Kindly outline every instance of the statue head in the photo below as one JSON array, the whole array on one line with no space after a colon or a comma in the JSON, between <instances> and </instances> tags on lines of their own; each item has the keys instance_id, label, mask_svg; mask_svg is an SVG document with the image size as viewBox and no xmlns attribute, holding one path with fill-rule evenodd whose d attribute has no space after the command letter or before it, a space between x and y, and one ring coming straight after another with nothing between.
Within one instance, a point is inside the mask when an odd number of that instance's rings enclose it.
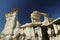
<instances>
[{"instance_id":1,"label":"statue head","mask_svg":"<svg viewBox=\"0 0 60 40\"><path fill-rule=\"evenodd\" d=\"M31 18L32 22L39 22L40 20L40 15L41 15L39 11L33 11L31 14Z\"/></svg>"}]
</instances>

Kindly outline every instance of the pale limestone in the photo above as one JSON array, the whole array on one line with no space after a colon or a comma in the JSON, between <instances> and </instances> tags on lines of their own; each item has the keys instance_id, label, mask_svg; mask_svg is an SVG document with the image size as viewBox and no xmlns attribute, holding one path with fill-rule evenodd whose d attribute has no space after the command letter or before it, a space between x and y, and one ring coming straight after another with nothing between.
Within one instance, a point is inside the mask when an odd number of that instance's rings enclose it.
<instances>
[{"instance_id":1,"label":"pale limestone","mask_svg":"<svg viewBox=\"0 0 60 40\"><path fill-rule=\"evenodd\" d=\"M37 38L38 40L42 40L42 36L41 27L37 27L36 29L35 27L35 33L39 36Z\"/></svg>"},{"instance_id":2,"label":"pale limestone","mask_svg":"<svg viewBox=\"0 0 60 40\"><path fill-rule=\"evenodd\" d=\"M53 24L54 30L56 35L58 33L58 29L56 24Z\"/></svg>"},{"instance_id":3,"label":"pale limestone","mask_svg":"<svg viewBox=\"0 0 60 40\"><path fill-rule=\"evenodd\" d=\"M31 13L31 17L32 23L38 22L42 22L40 20L41 15L39 11L34 11Z\"/></svg>"},{"instance_id":4,"label":"pale limestone","mask_svg":"<svg viewBox=\"0 0 60 40\"><path fill-rule=\"evenodd\" d=\"M3 37L2 36L0 40L47 40L47 36L49 38L49 40L60 40L60 33L59 32L60 31L60 24L59 24L60 22L58 23L58 26L56 22L58 22L58 20L60 20L60 18L58 18L57 20L54 20L53 21L50 18L49 15L38 11L34 11L31 13L31 20L32 22L31 23L26 23L24 25L22 25L19 22L17 18L18 15L18 10L16 9L13 10L14 11L5 15L6 16L6 24L5 24L5 27L4 30L1 33L5 35ZM41 19L40 19L42 15L44 17L44 21L43 22L41 22ZM47 33L48 35L46 36L45 34ZM45 37L43 37L43 34ZM42 31L44 31L42 32ZM45 33L45 32L47 32ZM51 27L52 26L52 27ZM59 34L58 33L59 33Z\"/></svg>"},{"instance_id":5,"label":"pale limestone","mask_svg":"<svg viewBox=\"0 0 60 40\"><path fill-rule=\"evenodd\" d=\"M16 19L17 15L16 12L12 12L14 13L9 17L11 18L7 17L9 18L6 18L6 22L4 30L0 33L5 34L6 34L6 35L10 33L12 33L13 29L16 24L15 21L16 23L17 17ZM8 15L7 13L6 15Z\"/></svg>"}]
</instances>

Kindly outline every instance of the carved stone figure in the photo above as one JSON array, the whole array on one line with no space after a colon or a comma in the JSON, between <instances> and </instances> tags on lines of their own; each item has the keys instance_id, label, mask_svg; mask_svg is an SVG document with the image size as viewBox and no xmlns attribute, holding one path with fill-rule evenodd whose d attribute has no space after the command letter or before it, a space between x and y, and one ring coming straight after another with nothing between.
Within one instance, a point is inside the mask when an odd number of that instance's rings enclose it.
<instances>
[{"instance_id":1,"label":"carved stone figure","mask_svg":"<svg viewBox=\"0 0 60 40\"><path fill-rule=\"evenodd\" d=\"M4 29L1 33L3 34L7 34L6 35L10 33L11 32L12 33L14 28L16 24L17 18L17 11L16 11L6 14L6 23Z\"/></svg>"},{"instance_id":2,"label":"carved stone figure","mask_svg":"<svg viewBox=\"0 0 60 40\"><path fill-rule=\"evenodd\" d=\"M20 25L20 24L17 17L18 17L18 8L14 8L13 10L14 11L5 15L6 17L6 23L4 29L1 33L4 34L4 39L2 40L60 40L60 18L59 18L55 20L51 20L50 16L48 14L37 11L33 11L31 14L31 21L33 22L29 23L25 23L24 25ZM41 16L45 17L44 18L44 20L45 21L41 22Z\"/></svg>"},{"instance_id":3,"label":"carved stone figure","mask_svg":"<svg viewBox=\"0 0 60 40\"><path fill-rule=\"evenodd\" d=\"M39 11L34 11L31 13L31 17L32 23L41 22L40 19L41 14L40 13Z\"/></svg>"}]
</instances>

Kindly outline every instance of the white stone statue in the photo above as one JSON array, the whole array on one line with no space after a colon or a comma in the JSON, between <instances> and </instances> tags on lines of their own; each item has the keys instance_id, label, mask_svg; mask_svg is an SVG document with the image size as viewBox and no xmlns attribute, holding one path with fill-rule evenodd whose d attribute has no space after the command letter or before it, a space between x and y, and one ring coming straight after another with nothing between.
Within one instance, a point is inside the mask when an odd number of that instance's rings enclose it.
<instances>
[{"instance_id":1,"label":"white stone statue","mask_svg":"<svg viewBox=\"0 0 60 40\"><path fill-rule=\"evenodd\" d=\"M41 15L39 11L34 11L31 13L31 17L32 23L35 23L40 22L41 24L40 16L41 18Z\"/></svg>"},{"instance_id":2,"label":"white stone statue","mask_svg":"<svg viewBox=\"0 0 60 40\"><path fill-rule=\"evenodd\" d=\"M41 12L37 11L33 11L31 15L31 19L34 26L35 28L36 26L35 31L35 37L37 33L38 37L37 35L36 40L39 39L37 40L42 40L42 36L41 27L41 22L40 18L41 16Z\"/></svg>"},{"instance_id":3,"label":"white stone statue","mask_svg":"<svg viewBox=\"0 0 60 40\"><path fill-rule=\"evenodd\" d=\"M6 23L4 29L1 33L4 34L4 40L48 40L46 39L50 40L60 40L59 38L60 36L60 34L58 34L60 30L60 24L59 26L60 21L60 17L58 20L53 20L52 22L52 19L48 16L50 15L37 11L33 11L31 14L31 21L33 22L29 23L25 23L24 25L20 25L20 24L17 17L18 17L18 8L16 8L12 10L14 11L5 15L6 17ZM41 16L45 17L44 18L44 20L45 21L41 22ZM47 35L48 36L45 35L46 33ZM57 24L58 24L58 25L57 26ZM54 34L55 34L55 35L54 36Z\"/></svg>"},{"instance_id":4,"label":"white stone statue","mask_svg":"<svg viewBox=\"0 0 60 40\"><path fill-rule=\"evenodd\" d=\"M7 35L11 32L12 33L15 26L16 25L17 17L18 13L17 15L18 10L16 9L14 9L14 11L5 15L6 17L6 23L4 29L1 33Z\"/></svg>"}]
</instances>

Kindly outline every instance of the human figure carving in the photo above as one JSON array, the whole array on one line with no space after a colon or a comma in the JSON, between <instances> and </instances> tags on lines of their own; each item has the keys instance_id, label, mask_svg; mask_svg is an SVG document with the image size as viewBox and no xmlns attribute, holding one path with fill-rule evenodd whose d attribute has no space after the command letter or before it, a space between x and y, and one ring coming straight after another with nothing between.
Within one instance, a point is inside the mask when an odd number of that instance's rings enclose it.
<instances>
[{"instance_id":1,"label":"human figure carving","mask_svg":"<svg viewBox=\"0 0 60 40\"><path fill-rule=\"evenodd\" d=\"M31 16L31 20L32 22L31 23L27 23L23 25L20 25L20 24L17 18L18 14L17 15L18 11L18 8L14 8L12 12L5 15L6 17L6 24L3 32L1 33L7 34L3 37L6 38L3 40L48 40L46 39L51 40L55 40L56 39L56 35L60 35L58 33L60 32L58 32L60 29L60 25L56 25L59 24L58 22L60 19L53 21L51 19L49 15L38 11L34 11L32 12L30 18ZM42 15L44 17L44 21L42 23L41 21L40 17L41 18ZM57 38L59 38L58 36ZM56 24L56 22L57 22L57 23ZM54 36L54 34L55 34L55 35Z\"/></svg>"},{"instance_id":2,"label":"human figure carving","mask_svg":"<svg viewBox=\"0 0 60 40\"><path fill-rule=\"evenodd\" d=\"M36 25L37 24L38 26L36 26L36 28L35 28L35 35L37 35L37 38L35 39L42 40L42 32L41 32L41 20L40 20L40 17L41 17L41 12L38 11L33 11L31 15L31 20L32 20L32 23ZM36 24L35 23L36 23Z\"/></svg>"},{"instance_id":3,"label":"human figure carving","mask_svg":"<svg viewBox=\"0 0 60 40\"><path fill-rule=\"evenodd\" d=\"M31 17L32 23L38 22L42 22L40 20L40 18L41 15L39 11L34 11L31 13Z\"/></svg>"}]
</instances>

